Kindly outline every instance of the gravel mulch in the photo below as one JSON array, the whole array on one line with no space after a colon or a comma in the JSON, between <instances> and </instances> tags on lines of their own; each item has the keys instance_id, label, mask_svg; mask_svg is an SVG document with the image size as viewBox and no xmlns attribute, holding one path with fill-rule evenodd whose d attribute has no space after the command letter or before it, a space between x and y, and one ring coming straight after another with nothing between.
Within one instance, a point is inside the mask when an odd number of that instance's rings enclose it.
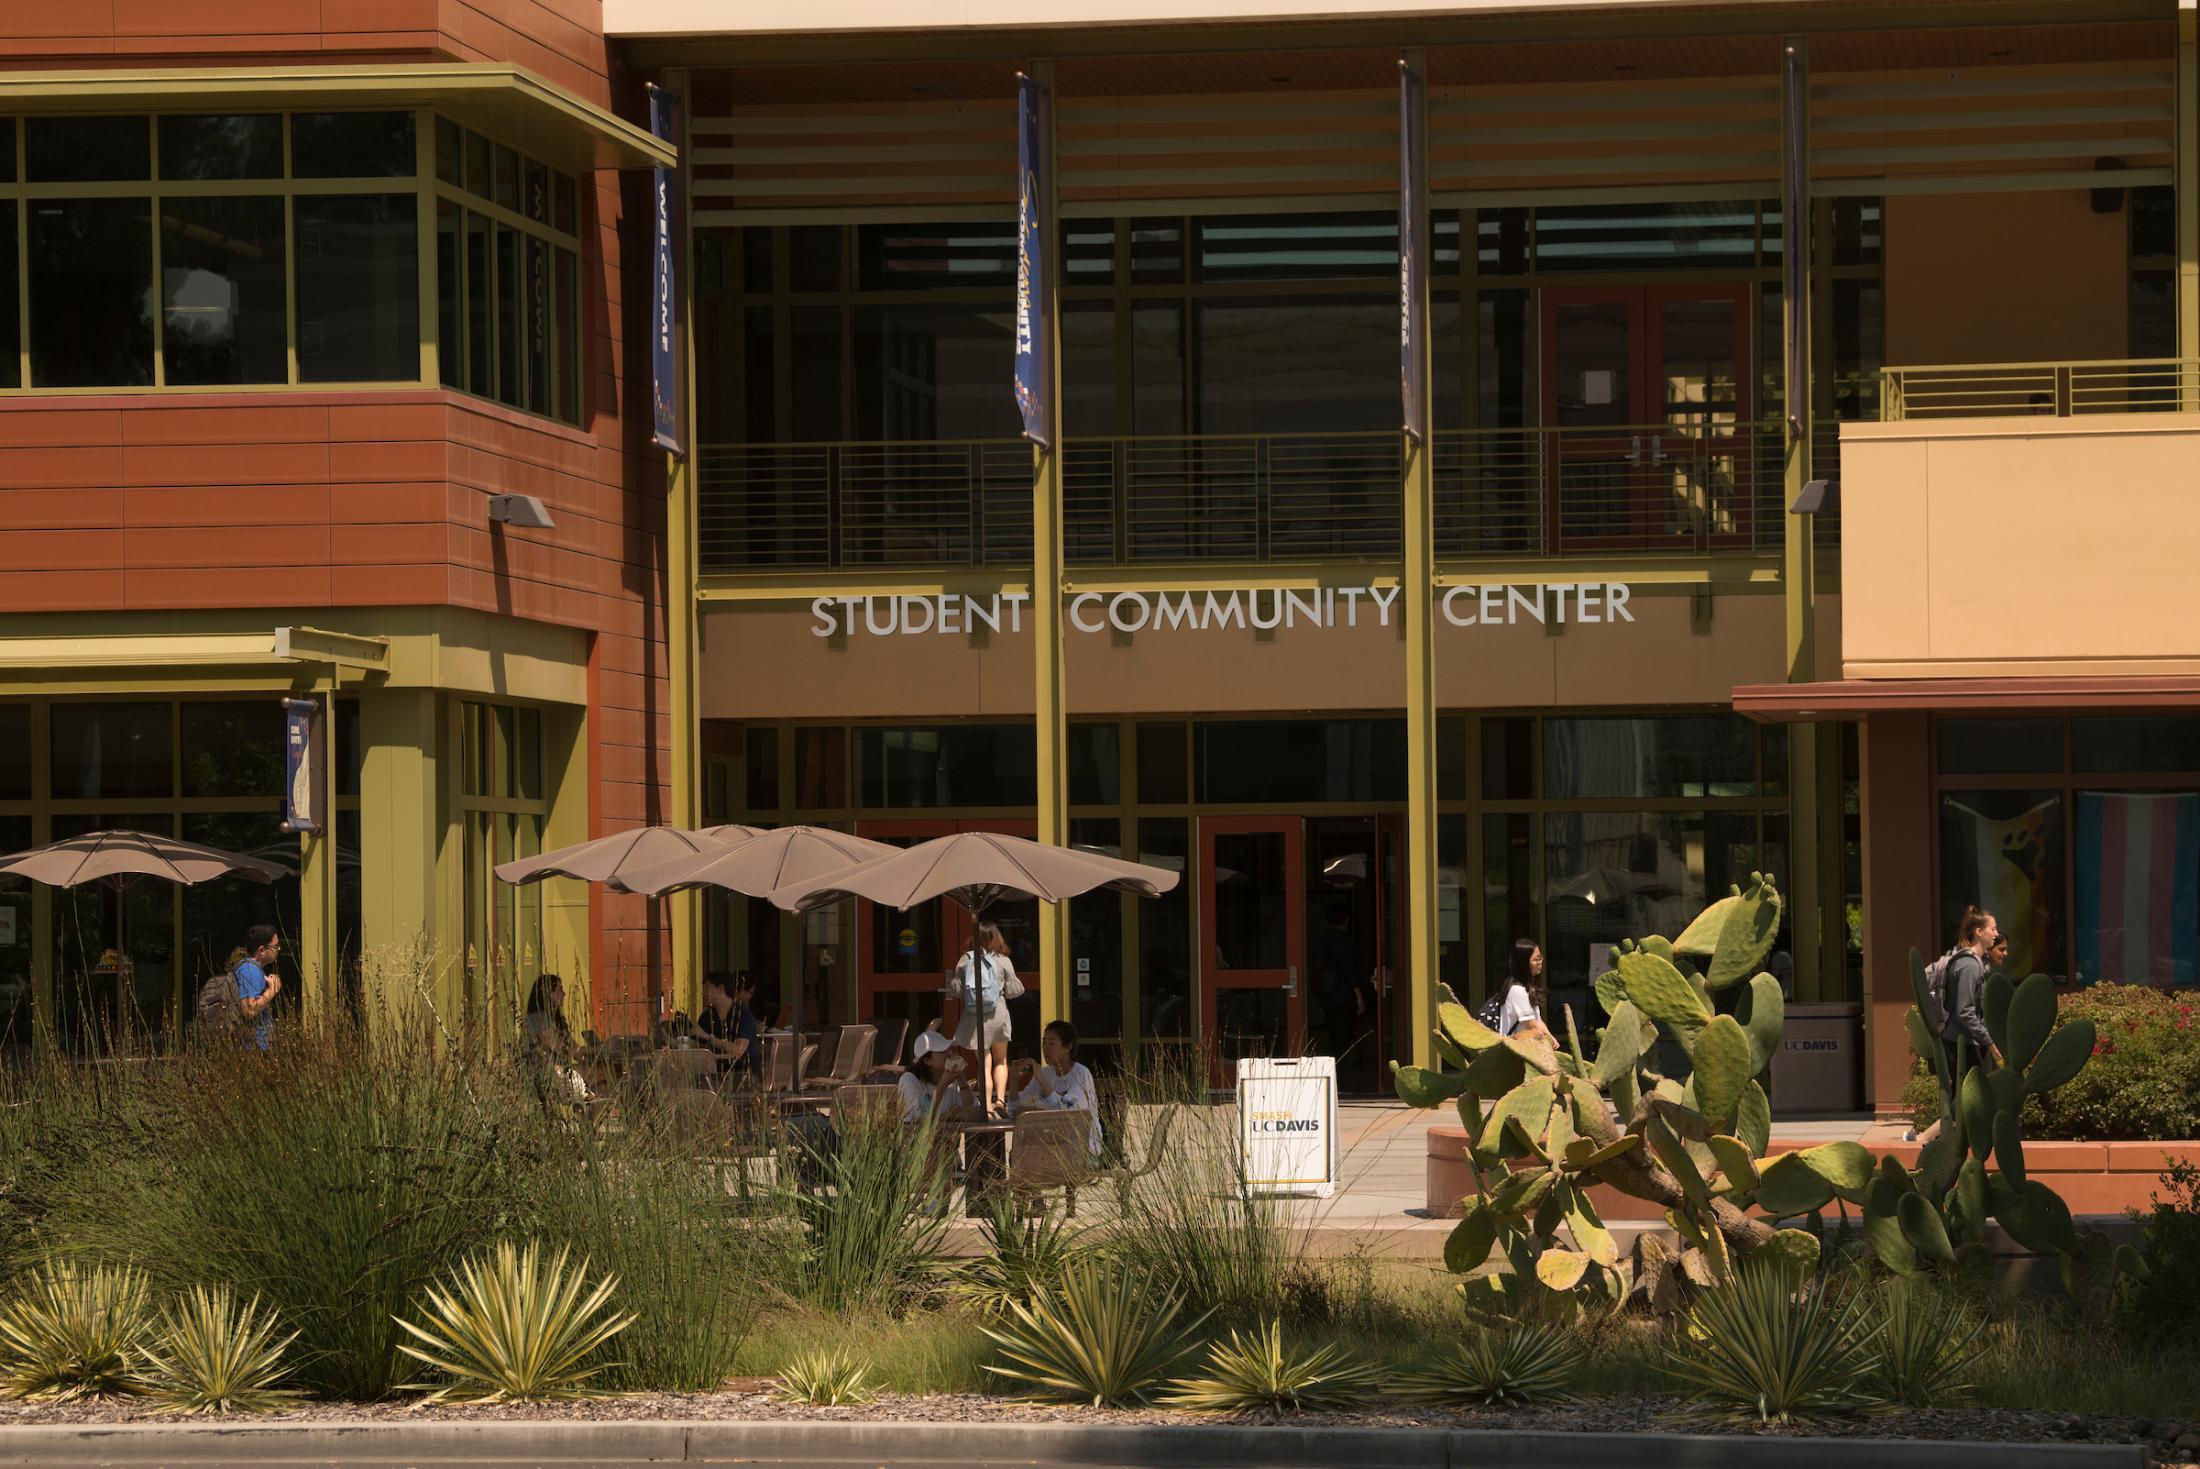
<instances>
[{"instance_id":1,"label":"gravel mulch","mask_svg":"<svg viewBox=\"0 0 2200 1469\"><path fill-rule=\"evenodd\" d=\"M1029 1404L986 1395L884 1395L861 1407L819 1408L779 1401L767 1379L743 1379L712 1393L649 1393L568 1403L428 1406L416 1402L312 1403L260 1416L254 1421L277 1423L448 1421L601 1421L676 1420L966 1423L987 1422L1133 1426L1192 1422L1182 1412ZM1685 1431L1994 1442L2145 1443L2162 1464L2200 1463L2200 1423L1983 1408L1926 1410L1820 1422L1801 1428L1692 1426ZM1674 1405L1671 1398L1605 1398L1567 1406L1517 1410L1443 1410L1397 1407L1356 1414L1257 1415L1240 1421L1311 1426L1426 1428L1487 1428L1630 1433L1675 1431L1663 1414ZM173 1421L125 1399L56 1404L0 1402L0 1429L15 1425Z\"/></svg>"}]
</instances>

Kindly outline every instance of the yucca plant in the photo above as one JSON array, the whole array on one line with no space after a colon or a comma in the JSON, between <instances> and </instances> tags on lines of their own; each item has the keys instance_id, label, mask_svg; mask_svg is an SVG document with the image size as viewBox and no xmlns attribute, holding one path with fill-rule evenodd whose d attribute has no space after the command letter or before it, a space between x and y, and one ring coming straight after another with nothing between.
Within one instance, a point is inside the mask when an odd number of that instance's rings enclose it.
<instances>
[{"instance_id":1,"label":"yucca plant","mask_svg":"<svg viewBox=\"0 0 2200 1469\"><path fill-rule=\"evenodd\" d=\"M1870 1383L1872 1394L1889 1406L1915 1408L1952 1406L1967 1402L1976 1391L1976 1370L1986 1350L1984 1318L1927 1276L1898 1279L1886 1287L1878 1308L1879 1326Z\"/></svg>"},{"instance_id":2,"label":"yucca plant","mask_svg":"<svg viewBox=\"0 0 2200 1469\"><path fill-rule=\"evenodd\" d=\"M1160 1400L1168 1406L1203 1412L1239 1413L1263 1410L1338 1411L1360 1406L1379 1385L1379 1376L1371 1366L1334 1343L1305 1351L1285 1343L1279 1321L1271 1320L1243 1335L1233 1329L1225 1340L1211 1344L1202 1373L1182 1380Z\"/></svg>"},{"instance_id":3,"label":"yucca plant","mask_svg":"<svg viewBox=\"0 0 2200 1469\"><path fill-rule=\"evenodd\" d=\"M264 1307L257 1295L241 1302L227 1287L196 1287L163 1311L160 1327L144 1350L145 1365L140 1375L142 1389L160 1403L161 1411L177 1413L262 1412L302 1396L298 1391L278 1386L285 1372L283 1355L298 1334L278 1335L282 1326L274 1310Z\"/></svg>"},{"instance_id":4,"label":"yucca plant","mask_svg":"<svg viewBox=\"0 0 2200 1469\"><path fill-rule=\"evenodd\" d=\"M1000 1360L985 1366L1015 1394L1031 1398L1090 1402L1093 1406L1143 1403L1166 1378L1186 1352L1190 1336L1207 1316L1180 1326L1181 1297L1154 1285L1149 1277L1126 1279L1083 1263L1067 1270L1057 1288L1036 1292L1029 1303L1008 1302L999 1321L983 1329L999 1350Z\"/></svg>"},{"instance_id":5,"label":"yucca plant","mask_svg":"<svg viewBox=\"0 0 2200 1469\"><path fill-rule=\"evenodd\" d=\"M1056 1288L1073 1262L1090 1256L1085 1230L1070 1223L1065 1217L1051 1213L1037 1218L1022 1218L1013 1200L1002 1199L980 1223L987 1247L965 1265L951 1293L989 1315L1001 1312L1009 1303L1031 1299L1037 1292Z\"/></svg>"},{"instance_id":6,"label":"yucca plant","mask_svg":"<svg viewBox=\"0 0 2200 1469\"><path fill-rule=\"evenodd\" d=\"M50 1260L30 1273L0 1312L0 1395L58 1401L135 1393L137 1361L151 1322L145 1277L133 1267L98 1266L87 1268L66 1260Z\"/></svg>"},{"instance_id":7,"label":"yucca plant","mask_svg":"<svg viewBox=\"0 0 2200 1469\"><path fill-rule=\"evenodd\" d=\"M564 1247L546 1262L536 1241L521 1249L506 1240L488 1256L463 1260L444 1287L430 1286L423 1294L424 1325L399 1319L398 1324L414 1341L399 1343L400 1352L440 1372L448 1381L407 1386L427 1393L429 1401L567 1400L603 1395L594 1380L614 1363L590 1360L633 1319L609 1310L618 1279L608 1274L590 1285L586 1258L574 1265Z\"/></svg>"},{"instance_id":8,"label":"yucca plant","mask_svg":"<svg viewBox=\"0 0 2200 1469\"><path fill-rule=\"evenodd\" d=\"M802 1353L787 1364L779 1374L780 1397L787 1401L827 1407L862 1405L877 1396L877 1388L871 1378L870 1368L845 1348L824 1348Z\"/></svg>"},{"instance_id":9,"label":"yucca plant","mask_svg":"<svg viewBox=\"0 0 2200 1469\"><path fill-rule=\"evenodd\" d=\"M1790 1264L1770 1259L1748 1262L1731 1280L1700 1291L1686 1318L1679 1347L1666 1349L1666 1368L1691 1394L1676 1416L1700 1420L1791 1423L1860 1410L1872 1404L1868 1380L1881 1327L1855 1292L1821 1281L1814 1284Z\"/></svg>"},{"instance_id":10,"label":"yucca plant","mask_svg":"<svg viewBox=\"0 0 2200 1469\"><path fill-rule=\"evenodd\" d=\"M1417 1401L1458 1406L1509 1408L1570 1401L1579 1357L1578 1344L1564 1329L1550 1323L1534 1323L1499 1329L1478 1326L1423 1367L1404 1376L1395 1384L1401 1395Z\"/></svg>"}]
</instances>

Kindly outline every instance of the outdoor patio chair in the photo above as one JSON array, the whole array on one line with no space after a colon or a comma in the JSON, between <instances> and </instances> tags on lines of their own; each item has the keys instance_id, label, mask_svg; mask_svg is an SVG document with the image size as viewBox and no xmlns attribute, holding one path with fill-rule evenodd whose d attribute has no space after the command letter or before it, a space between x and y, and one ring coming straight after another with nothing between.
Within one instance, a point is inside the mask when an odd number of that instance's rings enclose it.
<instances>
[{"instance_id":1,"label":"outdoor patio chair","mask_svg":"<svg viewBox=\"0 0 2200 1469\"><path fill-rule=\"evenodd\" d=\"M776 1092L798 1092L816 1050L815 1046L804 1046L797 1057L794 1037L782 1032L765 1036L765 1060L764 1073L766 1090Z\"/></svg>"},{"instance_id":2,"label":"outdoor patio chair","mask_svg":"<svg viewBox=\"0 0 2200 1469\"><path fill-rule=\"evenodd\" d=\"M901 1118L900 1088L896 1085L847 1084L837 1087L834 1094L834 1126L843 1133L860 1126L899 1126Z\"/></svg>"},{"instance_id":3,"label":"outdoor patio chair","mask_svg":"<svg viewBox=\"0 0 2200 1469\"><path fill-rule=\"evenodd\" d=\"M871 1066L901 1066L909 1039L910 1023L906 1018L875 1016L862 1023L872 1026L875 1032L874 1046L871 1062Z\"/></svg>"},{"instance_id":4,"label":"outdoor patio chair","mask_svg":"<svg viewBox=\"0 0 2200 1469\"><path fill-rule=\"evenodd\" d=\"M1171 1130L1179 1108L1178 1104L1167 1104L1161 1108L1146 1146L1144 1161L1134 1165L1131 1154L1131 1139L1127 1125L1109 1134L1111 1140L1104 1147L1104 1165L1091 1172L1083 1182L1093 1186L1110 1186L1116 1194L1119 1212L1127 1212L1130 1193L1138 1180L1153 1173L1167 1150Z\"/></svg>"},{"instance_id":5,"label":"outdoor patio chair","mask_svg":"<svg viewBox=\"0 0 2200 1469\"><path fill-rule=\"evenodd\" d=\"M851 1025L840 1028L831 1066L812 1080L828 1085L855 1083L869 1067L876 1034L871 1026Z\"/></svg>"},{"instance_id":6,"label":"outdoor patio chair","mask_svg":"<svg viewBox=\"0 0 2200 1469\"><path fill-rule=\"evenodd\" d=\"M1096 1176L1096 1166L1089 1149L1093 1114L1083 1109L1054 1111L1031 1109L1016 1116L1007 1165L1009 1193L1021 1205L1040 1201L1045 1193L1058 1188L1065 1190L1065 1211L1074 1217L1076 1188Z\"/></svg>"}]
</instances>

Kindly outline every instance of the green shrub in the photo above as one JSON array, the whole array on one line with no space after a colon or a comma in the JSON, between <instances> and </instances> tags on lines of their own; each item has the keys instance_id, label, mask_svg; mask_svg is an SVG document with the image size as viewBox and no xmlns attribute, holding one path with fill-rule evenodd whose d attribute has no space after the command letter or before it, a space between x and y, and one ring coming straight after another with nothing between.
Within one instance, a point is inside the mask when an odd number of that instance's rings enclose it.
<instances>
[{"instance_id":1,"label":"green shrub","mask_svg":"<svg viewBox=\"0 0 2200 1469\"><path fill-rule=\"evenodd\" d=\"M2133 1321L2152 1337L2200 1345L2200 1166L2179 1160L2172 1162L2160 1178L2162 1189L2153 1194L2149 1211L2140 1217L2144 1241L2145 1274L2131 1284L2125 1307Z\"/></svg>"},{"instance_id":2,"label":"green shrub","mask_svg":"<svg viewBox=\"0 0 2200 1469\"><path fill-rule=\"evenodd\" d=\"M877 1394L868 1366L843 1347L814 1349L793 1359L779 1372L781 1399L816 1406L854 1406L868 1402Z\"/></svg>"},{"instance_id":3,"label":"green shrub","mask_svg":"<svg viewBox=\"0 0 2200 1469\"><path fill-rule=\"evenodd\" d=\"M1794 1423L1862 1409L1871 1403L1868 1384L1879 1328L1857 1292L1828 1282L1813 1282L1783 1262L1769 1260L1744 1264L1730 1281L1702 1290L1693 1301L1677 1343L1668 1349L1667 1369L1690 1396L1676 1416L1688 1419Z\"/></svg>"},{"instance_id":4,"label":"green shrub","mask_svg":"<svg viewBox=\"0 0 2200 1469\"><path fill-rule=\"evenodd\" d=\"M1122 1276L1087 1265L1071 1267L1057 1289L1037 1293L1028 1304L1010 1302L1002 1318L985 1328L985 1335L997 1346L999 1359L985 1368L1018 1396L1116 1406L1145 1402L1188 1350L1190 1336L1206 1318L1181 1326L1182 1298L1144 1278Z\"/></svg>"},{"instance_id":5,"label":"green shrub","mask_svg":"<svg viewBox=\"0 0 2200 1469\"><path fill-rule=\"evenodd\" d=\"M195 1287L163 1312L161 1327L144 1349L143 1389L170 1413L235 1413L267 1411L301 1395L297 1391L279 1386L284 1373L283 1355L296 1336L279 1336L280 1320L255 1297L241 1302L226 1288Z\"/></svg>"},{"instance_id":6,"label":"green shrub","mask_svg":"<svg viewBox=\"0 0 2200 1469\"><path fill-rule=\"evenodd\" d=\"M1922 1276L1891 1281L1882 1287L1876 1301L1878 1319L1870 1386L1871 1395L1890 1406L1914 1408L1961 1406L1975 1395L1980 1362L1986 1348L1984 1318L1966 1305L1954 1291L1931 1278Z\"/></svg>"},{"instance_id":7,"label":"green shrub","mask_svg":"<svg viewBox=\"0 0 2200 1469\"><path fill-rule=\"evenodd\" d=\"M1071 1263L1093 1252L1087 1231L1052 1211L1038 1218L1022 1217L1014 1201L1004 1198L979 1223L986 1244L977 1256L965 1263L952 1294L987 1313L998 1313L1010 1302L1030 1299L1035 1293L1057 1287Z\"/></svg>"},{"instance_id":8,"label":"green shrub","mask_svg":"<svg viewBox=\"0 0 2200 1469\"><path fill-rule=\"evenodd\" d=\"M423 1387L431 1401L569 1400L599 1395L606 1364L590 1360L632 1321L609 1309L619 1282L608 1274L590 1284L586 1259L574 1265L564 1248L546 1263L538 1241L521 1249L502 1241L488 1257L462 1261L446 1284L430 1286L424 1293L421 1322L398 1322L411 1341L399 1344L399 1351L437 1371L444 1380Z\"/></svg>"},{"instance_id":9,"label":"green shrub","mask_svg":"<svg viewBox=\"0 0 2200 1469\"><path fill-rule=\"evenodd\" d=\"M831 1149L815 1156L791 1145L780 1161L776 1200L783 1227L764 1227L756 1235L777 1250L760 1267L802 1302L841 1316L870 1311L897 1313L940 1292L950 1271L944 1243L948 1186L942 1150L949 1142L926 1126L910 1137L896 1127L849 1128Z\"/></svg>"},{"instance_id":10,"label":"green shrub","mask_svg":"<svg viewBox=\"0 0 2200 1469\"><path fill-rule=\"evenodd\" d=\"M1403 1396L1419 1401L1471 1407L1519 1407L1569 1401L1584 1345L1564 1328L1546 1322L1503 1328L1472 1326L1463 1339L1445 1348L1425 1366L1403 1376L1397 1385Z\"/></svg>"},{"instance_id":11,"label":"green shrub","mask_svg":"<svg viewBox=\"0 0 2200 1469\"><path fill-rule=\"evenodd\" d=\"M1203 1412L1234 1413L1261 1411L1343 1411L1363 1406L1380 1382L1374 1369L1334 1342L1307 1350L1285 1342L1280 1323L1272 1320L1245 1334L1232 1330L1226 1340L1211 1344L1201 1372L1181 1380L1160 1399L1168 1406Z\"/></svg>"},{"instance_id":12,"label":"green shrub","mask_svg":"<svg viewBox=\"0 0 2200 1469\"><path fill-rule=\"evenodd\" d=\"M0 1310L0 1395L47 1400L126 1395L138 1391L137 1359L152 1324L145 1276L130 1266L83 1266L64 1260L52 1260L30 1273Z\"/></svg>"},{"instance_id":13,"label":"green shrub","mask_svg":"<svg viewBox=\"0 0 2200 1469\"><path fill-rule=\"evenodd\" d=\"M2026 1103L2026 1133L2035 1138L2165 1140L2200 1137L2200 1009L2192 993L2105 982L2067 992L2059 1009L2062 1023L2081 1018L2092 1019L2098 1036L2091 1060L2070 1083Z\"/></svg>"}]
</instances>

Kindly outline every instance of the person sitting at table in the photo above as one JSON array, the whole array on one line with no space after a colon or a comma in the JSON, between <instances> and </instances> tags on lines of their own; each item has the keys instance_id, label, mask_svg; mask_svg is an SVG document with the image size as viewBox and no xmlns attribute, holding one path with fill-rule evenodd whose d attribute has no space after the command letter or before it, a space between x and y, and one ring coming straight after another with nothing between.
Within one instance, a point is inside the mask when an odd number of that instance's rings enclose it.
<instances>
[{"instance_id":1,"label":"person sitting at table","mask_svg":"<svg viewBox=\"0 0 2200 1469\"><path fill-rule=\"evenodd\" d=\"M695 1039L718 1054L718 1071L746 1081L762 1077L762 1049L759 1024L750 1006L752 987L745 970L738 973L710 972L703 981L703 1002L694 1029Z\"/></svg>"},{"instance_id":2,"label":"person sitting at table","mask_svg":"<svg viewBox=\"0 0 2200 1469\"><path fill-rule=\"evenodd\" d=\"M565 995L561 977L553 972L540 975L530 991L523 1031L529 1053L537 1060L560 1094L575 1101L587 1101L590 1092L576 1064L580 1052L564 1015Z\"/></svg>"},{"instance_id":3,"label":"person sitting at table","mask_svg":"<svg viewBox=\"0 0 2200 1469\"><path fill-rule=\"evenodd\" d=\"M1043 1064L1036 1065L1028 1059L1019 1064L1019 1088L1015 1097L1015 1109L1087 1110L1091 1117L1089 1148L1095 1158L1101 1153L1103 1139L1095 1081L1088 1067L1075 1059L1078 1040L1073 1024L1059 1019L1047 1023L1042 1035Z\"/></svg>"},{"instance_id":4,"label":"person sitting at table","mask_svg":"<svg viewBox=\"0 0 2200 1469\"><path fill-rule=\"evenodd\" d=\"M911 1067L897 1079L904 1126L913 1128L927 1120L941 1120L961 1112L965 1103L959 1079L965 1067L961 1056L951 1054L951 1043L936 1022L915 1038Z\"/></svg>"}]
</instances>

